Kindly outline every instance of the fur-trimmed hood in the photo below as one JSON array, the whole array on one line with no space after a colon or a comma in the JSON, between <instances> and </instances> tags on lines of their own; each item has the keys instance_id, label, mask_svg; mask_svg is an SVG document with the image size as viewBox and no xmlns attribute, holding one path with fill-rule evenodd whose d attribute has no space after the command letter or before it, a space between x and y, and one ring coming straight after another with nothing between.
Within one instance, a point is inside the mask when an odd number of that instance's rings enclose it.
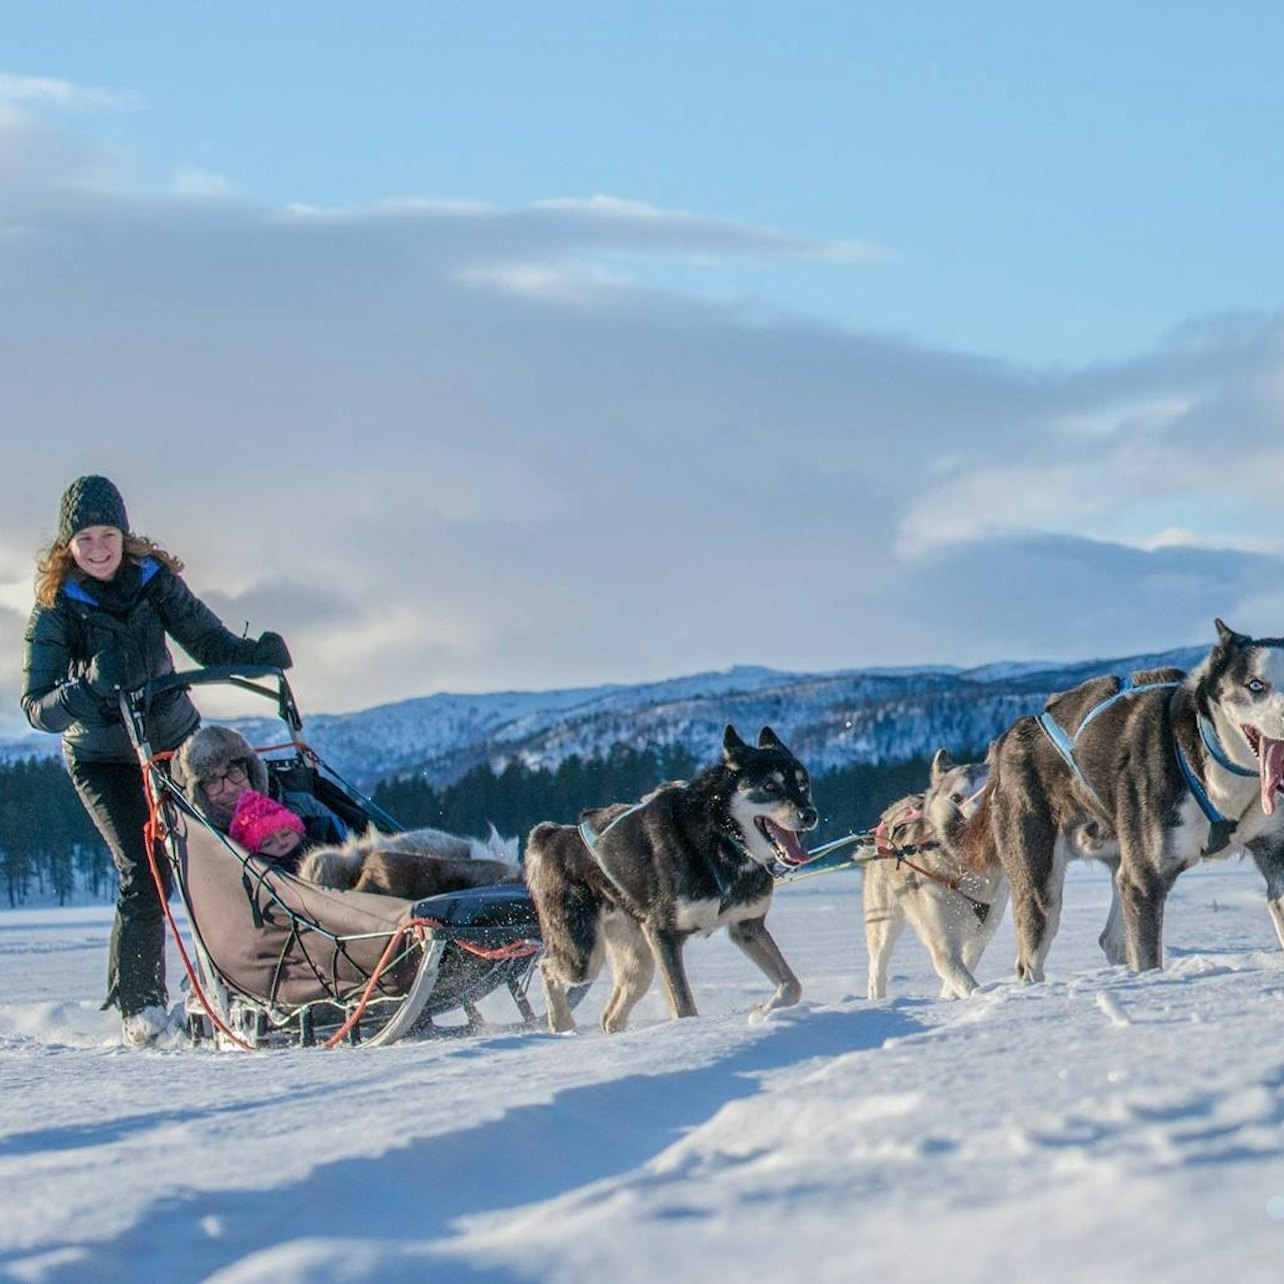
<instances>
[{"instance_id":1,"label":"fur-trimmed hood","mask_svg":"<svg viewBox=\"0 0 1284 1284\"><path fill-rule=\"evenodd\" d=\"M209 806L201 782L238 762L247 771L250 788L262 794L268 793L268 775L266 767L248 741L233 728L217 725L207 725L199 728L182 744L171 763L171 776L192 803L203 809Z\"/></svg>"}]
</instances>

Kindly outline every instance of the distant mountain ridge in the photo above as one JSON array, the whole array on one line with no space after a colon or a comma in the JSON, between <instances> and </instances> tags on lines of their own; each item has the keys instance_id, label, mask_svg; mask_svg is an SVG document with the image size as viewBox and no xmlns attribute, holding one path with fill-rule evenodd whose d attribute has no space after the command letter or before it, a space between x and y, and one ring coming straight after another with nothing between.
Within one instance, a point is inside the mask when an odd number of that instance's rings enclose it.
<instances>
[{"instance_id":1,"label":"distant mountain ridge","mask_svg":"<svg viewBox=\"0 0 1284 1284\"><path fill-rule=\"evenodd\" d=\"M979 750L1020 716L1040 710L1048 695L1095 675L1168 665L1189 669L1205 657L1207 646L1113 659L1069 663L994 663L970 669L941 666L866 669L804 675L748 666L649 683L535 692L508 692L467 695L440 693L341 715L321 714L305 719L304 737L339 774L365 788L384 777L417 774L439 787L486 763L499 770L515 759L529 766L554 767L568 757L599 758L621 743L635 747L681 745L702 761L716 755L725 723L732 722L748 737L770 723L814 773L857 762L897 762L928 755L943 745L955 752ZM0 743L0 759L57 753L58 737L35 735ZM234 722L255 745L278 743L281 724L255 717Z\"/></svg>"}]
</instances>

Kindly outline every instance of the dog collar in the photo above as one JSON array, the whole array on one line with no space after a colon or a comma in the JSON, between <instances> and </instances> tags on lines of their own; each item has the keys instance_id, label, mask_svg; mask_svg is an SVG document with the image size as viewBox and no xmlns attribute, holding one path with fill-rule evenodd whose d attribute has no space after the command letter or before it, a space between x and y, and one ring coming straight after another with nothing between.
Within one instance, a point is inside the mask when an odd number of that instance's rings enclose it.
<instances>
[{"instance_id":1,"label":"dog collar","mask_svg":"<svg viewBox=\"0 0 1284 1284\"><path fill-rule=\"evenodd\" d=\"M1197 776L1179 740L1174 735L1174 746L1177 760L1185 781L1201 810L1210 823L1209 843L1201 853L1205 857L1215 855L1227 846L1237 826L1237 821L1227 818L1215 807Z\"/></svg>"},{"instance_id":2,"label":"dog collar","mask_svg":"<svg viewBox=\"0 0 1284 1284\"><path fill-rule=\"evenodd\" d=\"M1238 776L1249 778L1256 778L1260 772L1245 768L1230 760L1223 747L1214 725L1205 715L1201 714L1198 720L1200 738L1206 750L1218 765Z\"/></svg>"}]
</instances>

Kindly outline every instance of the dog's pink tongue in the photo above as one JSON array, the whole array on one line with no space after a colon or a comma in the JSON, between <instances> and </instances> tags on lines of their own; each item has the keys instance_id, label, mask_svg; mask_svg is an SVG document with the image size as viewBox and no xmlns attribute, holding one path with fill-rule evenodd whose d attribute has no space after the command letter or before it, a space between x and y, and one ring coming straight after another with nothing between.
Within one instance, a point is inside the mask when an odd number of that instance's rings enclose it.
<instances>
[{"instance_id":1,"label":"dog's pink tongue","mask_svg":"<svg viewBox=\"0 0 1284 1284\"><path fill-rule=\"evenodd\" d=\"M802 846L798 836L794 831L787 830L768 820L774 840L784 849L787 860L795 864L805 863L808 859L808 854Z\"/></svg>"},{"instance_id":2,"label":"dog's pink tongue","mask_svg":"<svg viewBox=\"0 0 1284 1284\"><path fill-rule=\"evenodd\" d=\"M1263 812L1268 815L1273 814L1277 805L1276 793L1284 776L1284 740L1273 740L1263 737L1259 745L1261 804Z\"/></svg>"}]
</instances>

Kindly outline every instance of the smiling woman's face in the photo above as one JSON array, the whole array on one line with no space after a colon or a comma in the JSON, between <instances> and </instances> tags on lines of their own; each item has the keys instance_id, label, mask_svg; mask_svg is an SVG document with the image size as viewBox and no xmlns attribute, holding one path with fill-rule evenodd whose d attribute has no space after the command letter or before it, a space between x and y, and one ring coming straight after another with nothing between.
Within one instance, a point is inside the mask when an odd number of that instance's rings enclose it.
<instances>
[{"instance_id":1,"label":"smiling woman's face","mask_svg":"<svg viewBox=\"0 0 1284 1284\"><path fill-rule=\"evenodd\" d=\"M80 571L93 579L108 580L112 578L121 565L123 554L123 534L119 528L112 526L91 526L78 531L71 539L69 547L73 560Z\"/></svg>"}]
</instances>

